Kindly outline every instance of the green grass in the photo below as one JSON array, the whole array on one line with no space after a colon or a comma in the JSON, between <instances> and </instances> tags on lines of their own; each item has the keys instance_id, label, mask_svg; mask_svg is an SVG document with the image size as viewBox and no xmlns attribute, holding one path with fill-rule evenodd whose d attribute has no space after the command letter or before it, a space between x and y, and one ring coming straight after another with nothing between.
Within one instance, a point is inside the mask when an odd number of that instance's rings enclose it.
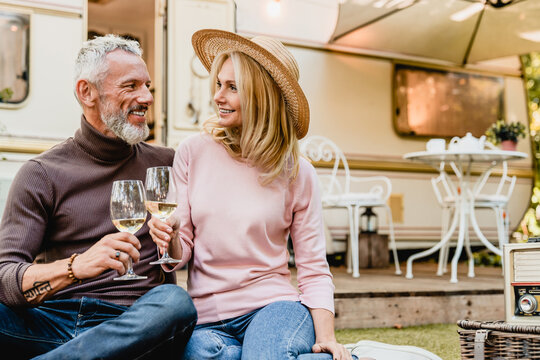
<instances>
[{"instance_id":1,"label":"green grass","mask_svg":"<svg viewBox=\"0 0 540 360\"><path fill-rule=\"evenodd\" d=\"M398 345L408 345L420 347L433 353L445 360L451 360L460 359L460 351L459 336L457 332L458 328L456 324L436 324L434 325L429 325L405 327L401 329L391 328L351 329L336 330L336 336L339 342L343 344L355 343L361 340L369 340Z\"/></svg>"}]
</instances>

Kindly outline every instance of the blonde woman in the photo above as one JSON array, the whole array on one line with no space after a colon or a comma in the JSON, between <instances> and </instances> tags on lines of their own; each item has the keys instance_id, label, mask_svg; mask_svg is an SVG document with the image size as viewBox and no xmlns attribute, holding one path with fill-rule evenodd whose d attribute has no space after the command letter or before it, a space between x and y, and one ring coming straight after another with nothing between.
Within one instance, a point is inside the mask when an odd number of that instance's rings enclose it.
<instances>
[{"instance_id":1,"label":"blonde woman","mask_svg":"<svg viewBox=\"0 0 540 360\"><path fill-rule=\"evenodd\" d=\"M152 218L150 226L155 243L161 248L168 247L170 255L182 260L174 269L181 267L189 261L188 292L192 297L198 313L198 324L186 348L185 359L351 359L351 355L335 338L332 276L326 261L321 207L315 170L298 152L298 140L307 133L309 122L309 107L298 81L298 66L291 53L278 41L263 36L248 40L233 33L216 30L202 30L195 33L192 39L195 51L204 66L210 71L217 116L206 123L204 133L188 138L177 149L173 167L179 194L179 207L173 217L165 223ZM298 289L291 284L286 244L290 233L293 243L297 268Z\"/></svg>"}]
</instances>

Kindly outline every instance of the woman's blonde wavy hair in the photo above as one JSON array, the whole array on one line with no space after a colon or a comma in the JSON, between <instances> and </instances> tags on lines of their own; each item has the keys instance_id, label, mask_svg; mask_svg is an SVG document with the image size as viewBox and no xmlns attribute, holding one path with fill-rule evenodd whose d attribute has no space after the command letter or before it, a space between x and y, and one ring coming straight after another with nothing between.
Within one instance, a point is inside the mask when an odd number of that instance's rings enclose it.
<instances>
[{"instance_id":1,"label":"woman's blonde wavy hair","mask_svg":"<svg viewBox=\"0 0 540 360\"><path fill-rule=\"evenodd\" d=\"M242 124L241 128L227 128L219 126L217 116L210 118L204 125L204 130L212 135L214 139L222 144L233 158L246 162L250 165L256 167L261 171L260 180L261 184L267 185L280 176L286 176L291 182L296 178L299 166L298 161L299 154L297 137L292 122L289 118L283 96L280 89L267 71L258 63L250 57L240 52L221 53L214 59L210 74L211 87L213 97L216 91L218 74L223 64L230 57L234 68L236 85L240 99Z\"/></svg>"}]
</instances>

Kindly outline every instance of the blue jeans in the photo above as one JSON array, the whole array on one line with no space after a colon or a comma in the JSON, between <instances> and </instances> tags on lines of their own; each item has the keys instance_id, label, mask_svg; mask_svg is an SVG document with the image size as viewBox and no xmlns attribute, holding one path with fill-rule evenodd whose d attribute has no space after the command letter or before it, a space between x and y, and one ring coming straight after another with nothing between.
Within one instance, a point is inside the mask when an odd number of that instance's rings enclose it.
<instances>
[{"instance_id":1,"label":"blue jeans","mask_svg":"<svg viewBox=\"0 0 540 360\"><path fill-rule=\"evenodd\" d=\"M12 353L16 359L27 359L37 355L36 359L147 359L171 357L179 357L196 323L197 315L191 299L182 288L171 284L165 284L154 288L141 297L130 307L120 306L107 302L90 298L46 301L41 306L34 308L9 308L0 303L0 348L5 354Z\"/></svg>"},{"instance_id":2,"label":"blue jeans","mask_svg":"<svg viewBox=\"0 0 540 360\"><path fill-rule=\"evenodd\" d=\"M269 360L275 359L280 360L288 359L309 360L313 359L322 360L332 360L332 355L324 353L312 354L311 349L315 341L313 321L309 310L299 302L287 301L278 301L244 315L223 321L213 323L197 325L183 355L186 360L216 359L225 360L258 360L262 359Z\"/></svg>"}]
</instances>

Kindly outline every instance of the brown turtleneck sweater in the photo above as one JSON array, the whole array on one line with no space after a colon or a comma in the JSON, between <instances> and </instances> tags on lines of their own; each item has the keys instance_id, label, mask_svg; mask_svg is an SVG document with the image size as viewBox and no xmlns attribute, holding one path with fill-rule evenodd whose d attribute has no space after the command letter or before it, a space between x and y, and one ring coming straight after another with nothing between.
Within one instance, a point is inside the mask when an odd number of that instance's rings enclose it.
<instances>
[{"instance_id":1,"label":"brown turtleneck sweater","mask_svg":"<svg viewBox=\"0 0 540 360\"><path fill-rule=\"evenodd\" d=\"M74 253L82 253L107 234L117 232L110 219L109 203L113 180L136 179L144 181L147 167L172 165L174 149L154 146L144 143L129 145L122 140L106 137L91 126L83 116L80 129L69 139L24 164L16 176L10 190L0 227L0 302L10 306L29 306L21 291L22 277L25 270L38 258L40 262L49 262L69 257ZM162 283L175 283L175 273L164 273L159 265L150 265L157 257L157 251L146 224L136 234L141 243L140 260L134 267L136 274L149 276L146 280L126 281L112 281L119 274L111 269L92 279L86 279L80 284L73 284L55 294L53 299L64 299L90 297L128 306L153 287Z\"/></svg>"}]
</instances>

